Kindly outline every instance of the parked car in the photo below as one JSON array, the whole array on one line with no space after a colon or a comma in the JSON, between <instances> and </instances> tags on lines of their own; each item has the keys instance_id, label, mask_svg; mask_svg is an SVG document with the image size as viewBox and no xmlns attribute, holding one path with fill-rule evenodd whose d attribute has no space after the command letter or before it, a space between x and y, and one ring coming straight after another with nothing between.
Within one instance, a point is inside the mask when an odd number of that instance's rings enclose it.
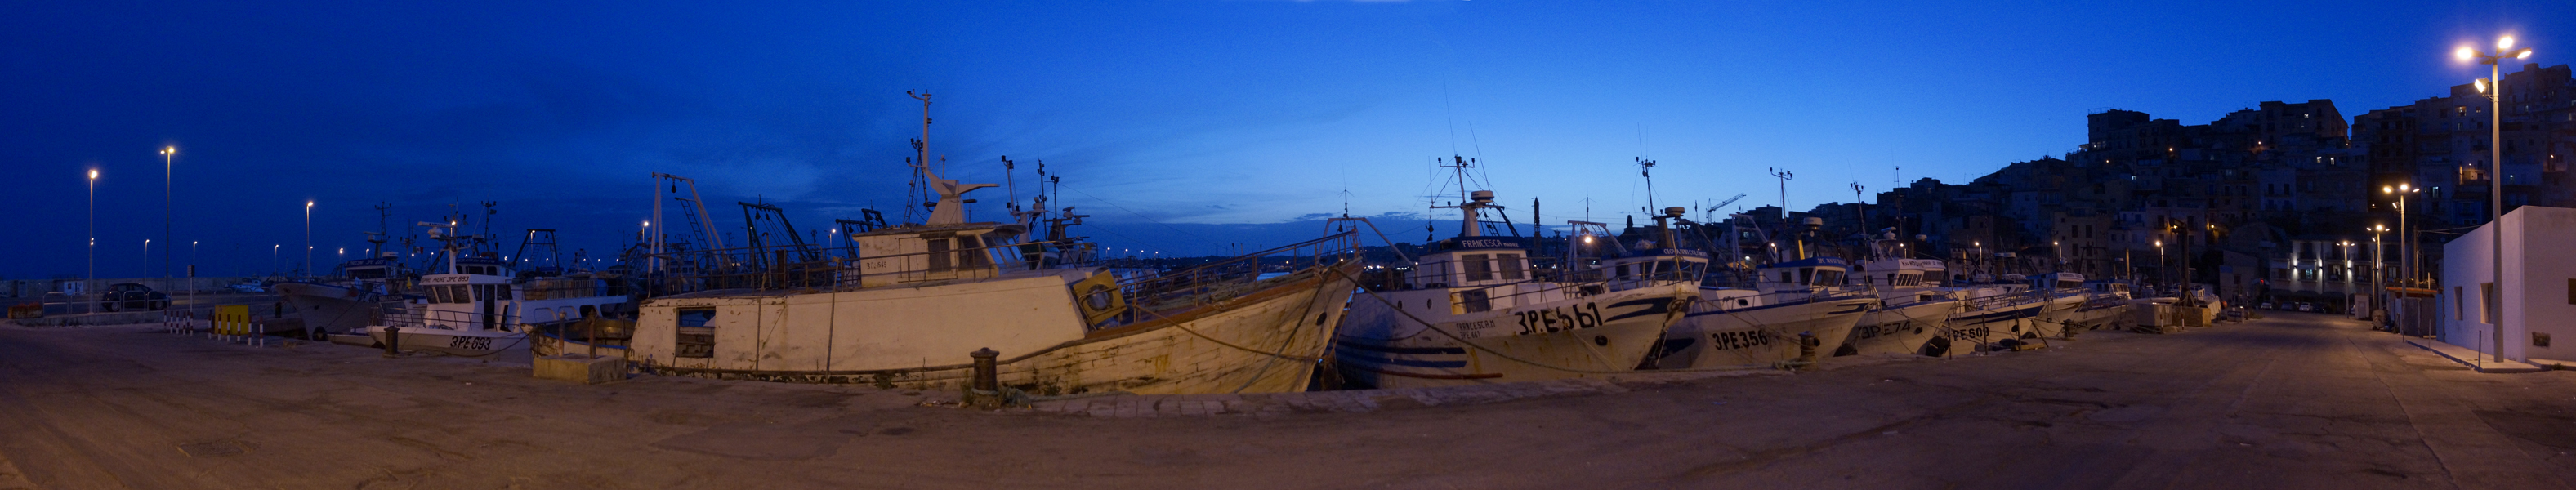
<instances>
[{"instance_id":1,"label":"parked car","mask_svg":"<svg viewBox=\"0 0 2576 490\"><path fill-rule=\"evenodd\" d=\"M100 293L100 308L104 311L153 310L165 310L171 305L167 293L158 292L138 283L117 283L109 286Z\"/></svg>"}]
</instances>

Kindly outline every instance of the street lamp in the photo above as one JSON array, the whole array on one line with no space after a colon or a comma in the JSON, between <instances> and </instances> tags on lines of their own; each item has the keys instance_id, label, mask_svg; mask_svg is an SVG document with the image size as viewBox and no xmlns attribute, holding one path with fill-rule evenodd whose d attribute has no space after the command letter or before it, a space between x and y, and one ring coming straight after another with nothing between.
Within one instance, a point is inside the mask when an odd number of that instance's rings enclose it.
<instances>
[{"instance_id":1,"label":"street lamp","mask_svg":"<svg viewBox=\"0 0 2576 490\"><path fill-rule=\"evenodd\" d=\"M2465 45L2457 50L2456 55L2461 61L2473 61L2490 66L2490 75L2478 88L2491 100L2490 149L2489 175L2492 215L2495 230L2489 236L2493 278L2495 293L2485 294L2494 312L2492 325L2495 349L2492 359L2503 360L2505 313L2504 298L2507 284L2503 281L2502 253L2503 229L2501 218L2505 212L2502 194L2504 185L2501 156L2501 95L2500 62L2505 59L2526 59L2533 53L2530 48L2513 50L2514 40L2510 35L2499 38L2494 53L2482 53ZM2493 90L2488 90L2487 85L2493 85Z\"/></svg>"},{"instance_id":2,"label":"street lamp","mask_svg":"<svg viewBox=\"0 0 2576 490\"><path fill-rule=\"evenodd\" d=\"M301 272L308 275L312 273L313 269L311 258L311 252L313 248L311 244L311 213L316 201L308 200L305 209L305 239L307 246L306 261L304 268Z\"/></svg>"},{"instance_id":3,"label":"street lamp","mask_svg":"<svg viewBox=\"0 0 2576 490\"><path fill-rule=\"evenodd\" d=\"M2404 183L2393 186L2383 186L2383 193L2397 196L2396 207L2402 225L2396 230L2401 238L2401 266L2400 283L2413 287L2415 278L2413 274L2414 264L2412 249L2413 242L2412 235L2408 234L2406 198L2414 194L2420 194L2423 190Z\"/></svg>"},{"instance_id":4,"label":"street lamp","mask_svg":"<svg viewBox=\"0 0 2576 490\"><path fill-rule=\"evenodd\" d=\"M173 193L172 189L174 161L176 151L174 145L166 145L159 153L165 157L165 236L163 240L165 244L164 277L163 285L166 290L170 285L170 251L166 245L172 242L171 238L173 199ZM148 254L147 256L147 275L148 273Z\"/></svg>"},{"instance_id":5,"label":"street lamp","mask_svg":"<svg viewBox=\"0 0 2576 490\"><path fill-rule=\"evenodd\" d=\"M2161 240L2158 239L2153 242L2158 252L2159 278L2160 282L2170 282L2170 273Z\"/></svg>"},{"instance_id":6,"label":"street lamp","mask_svg":"<svg viewBox=\"0 0 2576 490\"><path fill-rule=\"evenodd\" d=\"M146 268L144 276L148 278L149 270L149 250L152 239L144 239L144 264Z\"/></svg>"},{"instance_id":7,"label":"street lamp","mask_svg":"<svg viewBox=\"0 0 2576 490\"><path fill-rule=\"evenodd\" d=\"M2389 231L2384 225L2375 224L2369 229L2373 234L2371 240L2373 254L2372 260L2374 297L2378 302L2373 305L2375 310L2383 310L2387 308L2387 302L2388 298L2385 274L2384 247L2381 241L2381 234ZM2374 322L2385 321L2374 315Z\"/></svg>"},{"instance_id":8,"label":"street lamp","mask_svg":"<svg viewBox=\"0 0 2576 490\"><path fill-rule=\"evenodd\" d=\"M95 280L95 248L96 244L95 231L95 183L99 176L98 170L94 168L88 171L87 185L88 189L88 211L89 215L88 222L89 231L86 248L88 252L88 261L87 272L84 279ZM87 281L84 281L83 288L84 293L89 290Z\"/></svg>"},{"instance_id":9,"label":"street lamp","mask_svg":"<svg viewBox=\"0 0 2576 490\"><path fill-rule=\"evenodd\" d=\"M279 253L282 248L282 244L273 244L272 253L272 265L270 273L276 273L277 264L279 257Z\"/></svg>"}]
</instances>

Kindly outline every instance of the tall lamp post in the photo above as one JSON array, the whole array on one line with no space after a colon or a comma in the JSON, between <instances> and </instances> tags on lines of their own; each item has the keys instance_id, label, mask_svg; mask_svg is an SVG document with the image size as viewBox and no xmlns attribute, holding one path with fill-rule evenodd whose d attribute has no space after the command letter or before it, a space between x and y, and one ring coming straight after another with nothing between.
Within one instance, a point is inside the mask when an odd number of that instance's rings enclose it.
<instances>
[{"instance_id":1,"label":"tall lamp post","mask_svg":"<svg viewBox=\"0 0 2576 490\"><path fill-rule=\"evenodd\" d=\"M163 241L165 245L164 276L163 286L167 290L171 284L170 258L171 254L168 244L173 243L171 239L173 199L172 177L173 173L175 153L175 146L165 146L160 152L165 158L165 236ZM147 256L147 275L148 273L148 254Z\"/></svg>"},{"instance_id":2,"label":"tall lamp post","mask_svg":"<svg viewBox=\"0 0 2576 490\"><path fill-rule=\"evenodd\" d=\"M2490 236L2494 294L2485 294L2492 309L2495 350L2490 359L2503 360L2504 339L2506 284L2503 280L2502 249L2504 228L2501 219L2505 212L2503 198L2505 180L2501 165L2501 95L2500 62L2505 59L2527 59L2533 51L2528 48L2513 50L2514 40L2510 35L2498 39L2495 52L2482 54L2475 49L2465 46L2458 49L2456 55L2461 61L2473 61L2490 66L2490 77L2478 83L2478 87L2491 101L2489 181L2494 231Z\"/></svg>"},{"instance_id":3,"label":"tall lamp post","mask_svg":"<svg viewBox=\"0 0 2576 490\"><path fill-rule=\"evenodd\" d=\"M2400 226L2396 231L2401 240L2401 253L2399 283L2409 287L2416 287L2412 249L2413 241L2412 236L2408 232L2406 202L2408 196L2421 193L2422 189L2414 188L2404 182L2394 186L2383 186L2383 193L2393 195L2397 198L2395 205L2400 218Z\"/></svg>"},{"instance_id":4,"label":"tall lamp post","mask_svg":"<svg viewBox=\"0 0 2576 490\"><path fill-rule=\"evenodd\" d=\"M302 272L307 275L311 274L313 270L311 256L312 258L311 231L311 213L316 201L308 200L305 209L305 240L307 247L306 260Z\"/></svg>"},{"instance_id":5,"label":"tall lamp post","mask_svg":"<svg viewBox=\"0 0 2576 490\"><path fill-rule=\"evenodd\" d=\"M95 249L96 245L95 230L95 183L99 176L98 170L94 168L88 171L87 185L89 198L88 205L88 226L89 230L86 248L88 252L88 259L87 272L84 277L83 292L89 291L88 282L96 279L95 268Z\"/></svg>"},{"instance_id":6,"label":"tall lamp post","mask_svg":"<svg viewBox=\"0 0 2576 490\"><path fill-rule=\"evenodd\" d=\"M2384 247L2380 237L2382 233L2389 231L2384 225L2375 224L2368 230L2372 232L2371 244L2372 248L2372 282L2374 303L2372 316L2375 327L2381 325L2387 320L2378 316L2377 311L2385 311L2388 307L2389 296L2386 283L2384 255Z\"/></svg>"}]
</instances>

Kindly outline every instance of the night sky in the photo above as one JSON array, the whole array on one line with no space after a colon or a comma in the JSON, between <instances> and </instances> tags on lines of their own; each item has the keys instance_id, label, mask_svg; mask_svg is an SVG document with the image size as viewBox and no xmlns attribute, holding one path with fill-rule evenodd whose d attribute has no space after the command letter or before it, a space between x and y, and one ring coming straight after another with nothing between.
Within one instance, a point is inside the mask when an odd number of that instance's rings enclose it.
<instances>
[{"instance_id":1,"label":"night sky","mask_svg":"<svg viewBox=\"0 0 2576 490\"><path fill-rule=\"evenodd\" d=\"M723 230L740 226L739 200L775 202L810 230L873 206L899 217L921 106L905 90L935 93L930 148L965 182L1002 182L1001 156L1020 161L1018 196L1030 197L1036 160L1063 177L1070 203L1095 216L1087 231L1105 245L1187 255L1316 237L1315 214L1419 216L1439 184L1434 157L1479 157L1500 199L1522 221L1531 197L1545 199L1546 222L1591 218L1615 224L1647 203L1634 159L1655 159L1658 206L1752 194L1735 208L1779 203L1769 167L1796 171L1786 197L1797 210L1924 177L1960 182L2012 162L2062 154L2084 142L2083 115L2116 107L2199 124L2267 100L2332 99L2347 117L2436 95L2485 71L2451 59L2452 48L2515 33L2543 65L2565 64L2576 45L2576 2L2046 2L1957 6L1944 2L1472 2L838 2L711 5L707 2L338 2L244 6L244 2L15 2L0 10L0 195L14 233L0 244L0 278L23 279L83 274L85 171L97 168L98 276L157 276L163 206L161 146L175 144L176 241L197 241L201 275L259 275L301 260L308 198L316 262L326 267L378 226L374 203L392 203L394 233L486 200L500 202L494 231L559 228L567 245L603 258L630 243L650 208L651 171L697 178ZM998 218L1007 189L978 191L977 218ZM1406 222L1397 240L1420 241L1420 222Z\"/></svg>"}]
</instances>

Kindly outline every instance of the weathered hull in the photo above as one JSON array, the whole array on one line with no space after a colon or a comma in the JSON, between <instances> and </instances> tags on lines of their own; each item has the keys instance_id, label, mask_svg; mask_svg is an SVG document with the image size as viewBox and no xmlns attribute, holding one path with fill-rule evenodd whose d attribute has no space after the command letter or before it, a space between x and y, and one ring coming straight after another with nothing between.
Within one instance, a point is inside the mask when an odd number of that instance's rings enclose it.
<instances>
[{"instance_id":1,"label":"weathered hull","mask_svg":"<svg viewBox=\"0 0 2576 490\"><path fill-rule=\"evenodd\" d=\"M1828 356L1847 339L1852 330L1877 299L1862 297L1847 297L1731 310L1707 309L1692 312L1663 336L1663 350L1656 367L1667 369L1765 365L1800 359L1802 350L1798 343L1800 333L1810 333L1818 341L1817 356Z\"/></svg>"},{"instance_id":2,"label":"weathered hull","mask_svg":"<svg viewBox=\"0 0 2576 490\"><path fill-rule=\"evenodd\" d=\"M368 326L382 322L380 307L371 297L356 290L341 286L301 283L279 283L272 287L303 321L306 330L317 330L329 333L349 333L362 331Z\"/></svg>"},{"instance_id":3,"label":"weathered hull","mask_svg":"<svg viewBox=\"0 0 2576 490\"><path fill-rule=\"evenodd\" d=\"M475 331L407 328L401 330L398 350L405 352L429 351L464 356L484 356L504 351L526 347L526 336L521 334L489 331ZM365 328L366 334L379 345L386 345L388 337L382 326L370 326Z\"/></svg>"},{"instance_id":4,"label":"weathered hull","mask_svg":"<svg viewBox=\"0 0 2576 490\"><path fill-rule=\"evenodd\" d=\"M1973 352L1976 345L1991 345L2004 340L2036 337L2029 325L2046 303L2041 301L2028 301L2019 303L1978 305L1973 302L1950 317L1942 335L1929 343L1928 355L1960 355Z\"/></svg>"},{"instance_id":5,"label":"weathered hull","mask_svg":"<svg viewBox=\"0 0 2576 490\"><path fill-rule=\"evenodd\" d=\"M1873 309L1861 318L1845 345L1853 355L1893 353L1921 354L1925 352L1925 344L1942 334L1950 316L1960 308L1960 302L1953 300L1938 300Z\"/></svg>"},{"instance_id":6,"label":"weathered hull","mask_svg":"<svg viewBox=\"0 0 2576 490\"><path fill-rule=\"evenodd\" d=\"M999 384L1038 395L1118 391L1147 394L1302 392L1326 349L1325 345L1355 287L1356 262L1311 268L1265 287L1215 303L1164 314L1145 314L1127 326L1089 332L1080 338L1022 352L1003 352L996 365ZM867 358L811 359L811 352L866 352L886 345L843 346L821 336L848 322L817 320L804 331L782 320L759 323L759 335L789 343L802 336L822 345L793 350L743 352L750 360L784 364L801 361L816 368L727 368L718 361L674 358L669 345L661 340L673 332L657 328L656 304L647 304L647 318L639 324L630 355L644 363L639 369L661 375L787 382L868 384L925 389L963 389L971 381L972 365L964 348L938 363L922 360L920 366L865 369L827 369L834 364L859 366L888 360ZM783 297L773 311L789 319L803 305L836 301L865 303L818 293L809 301ZM951 298L945 308L972 308L980 305ZM862 326L844 329L854 334L869 333ZM1061 319L1078 330L1078 317ZM876 342L899 342L904 339L878 338ZM1071 297L1055 293L1066 305ZM958 324L958 329L972 329L976 325Z\"/></svg>"},{"instance_id":7,"label":"weathered hull","mask_svg":"<svg viewBox=\"0 0 2576 490\"><path fill-rule=\"evenodd\" d=\"M1396 388L1532 381L1606 375L1633 370L1644 360L1658 336L1683 316L1696 296L1685 284L1606 292L1593 296L1541 302L1450 319L1433 326L1392 307L1383 297L1359 298L1352 305L1354 321L1337 336L1334 350L1341 372L1351 381L1368 386Z\"/></svg>"},{"instance_id":8,"label":"weathered hull","mask_svg":"<svg viewBox=\"0 0 2576 490\"><path fill-rule=\"evenodd\" d=\"M2036 317L2036 321L2030 322L2030 333L2024 338L2035 337L2061 337L2067 323L2079 321L2078 312L2086 303L2087 297L2081 294L2068 294L2051 297L2042 307Z\"/></svg>"}]
</instances>

